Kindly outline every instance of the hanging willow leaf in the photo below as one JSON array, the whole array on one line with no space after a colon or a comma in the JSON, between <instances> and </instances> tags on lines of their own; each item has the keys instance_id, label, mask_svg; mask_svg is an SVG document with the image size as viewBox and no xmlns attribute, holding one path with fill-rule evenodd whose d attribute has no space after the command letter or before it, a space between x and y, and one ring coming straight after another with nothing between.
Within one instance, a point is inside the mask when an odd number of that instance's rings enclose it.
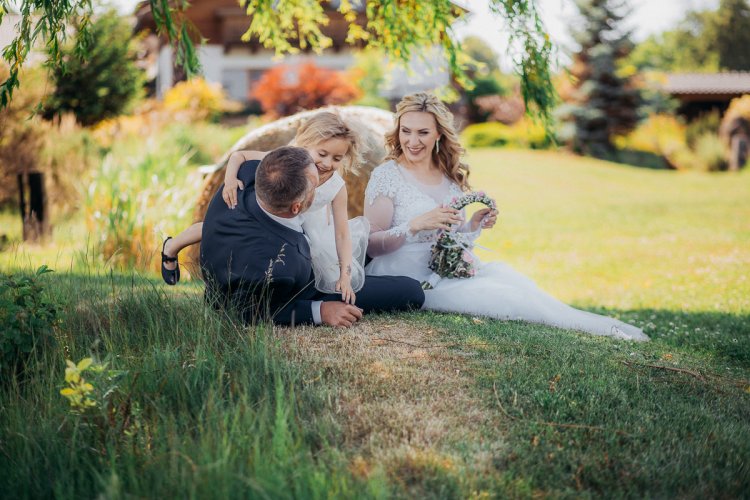
<instances>
[{"instance_id":1,"label":"hanging willow leaf","mask_svg":"<svg viewBox=\"0 0 750 500\"><path fill-rule=\"evenodd\" d=\"M338 11L348 23L346 42L352 44L366 43L371 47L380 49L393 61L408 65L414 56L425 57L428 47L441 47L454 80L469 89L474 85L465 73L473 61L463 51L452 28L453 23L464 12L449 0L339 0ZM65 39L67 25L77 25L83 32L78 48L79 53L86 55L86 34L93 11L92 0L19 0L21 20L17 28L18 35L3 51L3 57L10 67L9 77L0 85L0 108L7 105L19 84L18 73L38 39L44 39L48 50L48 63L53 66L64 65L60 48ZM528 110L548 122L556 97L550 79L550 65L552 46L532 0L490 0L490 9L498 19L498 29L508 33L515 54L514 63L522 81L521 89ZM330 23L322 2L317 0L238 0L251 18L250 26L242 39L248 41L254 37L265 47L273 49L280 55L310 50L318 53L331 46L332 42L320 29ZM148 0L158 32L175 46L176 60L188 76L199 74L200 66L194 44L202 41L201 36L185 17L188 0ZM0 23L10 9L10 0L0 0Z\"/></svg>"}]
</instances>

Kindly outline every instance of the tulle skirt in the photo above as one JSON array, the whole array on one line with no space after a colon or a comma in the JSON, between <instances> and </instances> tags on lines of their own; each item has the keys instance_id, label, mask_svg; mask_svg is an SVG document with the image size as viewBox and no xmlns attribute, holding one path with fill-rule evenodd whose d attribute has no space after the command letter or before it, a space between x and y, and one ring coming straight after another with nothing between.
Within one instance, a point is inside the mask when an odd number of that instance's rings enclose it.
<instances>
[{"instance_id":1,"label":"tulle skirt","mask_svg":"<svg viewBox=\"0 0 750 500\"><path fill-rule=\"evenodd\" d=\"M305 225L305 231L309 238L316 290L326 293L337 293L336 284L340 276L339 258L336 250L334 224L316 224L312 227ZM357 217L348 221L352 248L351 281L352 289L356 292L360 290L364 284L365 277L364 264L370 228L369 222L363 217Z\"/></svg>"},{"instance_id":2,"label":"tulle skirt","mask_svg":"<svg viewBox=\"0 0 750 500\"><path fill-rule=\"evenodd\" d=\"M415 243L406 245L395 252L375 259L367 266L367 275L407 275L420 281L429 283L433 288L425 290L425 302L423 308L429 310L484 316L505 320L519 320L581 331L591 334L640 341L649 340L641 329L616 319L576 309L556 299L542 290L530 279L501 262L479 263L475 277L457 279L439 278L426 267L431 243Z\"/></svg>"}]
</instances>

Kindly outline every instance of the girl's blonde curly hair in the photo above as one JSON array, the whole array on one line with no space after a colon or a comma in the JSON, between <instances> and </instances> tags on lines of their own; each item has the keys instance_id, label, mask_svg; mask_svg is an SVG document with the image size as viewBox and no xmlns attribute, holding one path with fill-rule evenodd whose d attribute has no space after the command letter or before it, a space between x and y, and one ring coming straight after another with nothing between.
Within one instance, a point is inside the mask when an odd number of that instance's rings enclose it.
<instances>
[{"instance_id":1,"label":"girl's blonde curly hair","mask_svg":"<svg viewBox=\"0 0 750 500\"><path fill-rule=\"evenodd\" d=\"M440 138L439 151L432 150L433 160L442 172L465 191L469 189L468 179L469 175L469 168L467 164L462 162L461 158L465 152L460 143L454 124L454 117L445 105L433 94L425 92L418 92L404 97L397 105L396 109L394 129L385 135L386 148L388 152L386 159L398 160L403 153L399 138L400 120L405 113L414 111L430 113L434 116Z\"/></svg>"},{"instance_id":2,"label":"girl's blonde curly hair","mask_svg":"<svg viewBox=\"0 0 750 500\"><path fill-rule=\"evenodd\" d=\"M322 111L313 115L300 126L290 145L311 149L322 142L335 138L347 141L349 146L344 164L344 171L339 174L350 172L356 174L363 160L359 135L351 128L345 122L337 113L329 111Z\"/></svg>"}]
</instances>

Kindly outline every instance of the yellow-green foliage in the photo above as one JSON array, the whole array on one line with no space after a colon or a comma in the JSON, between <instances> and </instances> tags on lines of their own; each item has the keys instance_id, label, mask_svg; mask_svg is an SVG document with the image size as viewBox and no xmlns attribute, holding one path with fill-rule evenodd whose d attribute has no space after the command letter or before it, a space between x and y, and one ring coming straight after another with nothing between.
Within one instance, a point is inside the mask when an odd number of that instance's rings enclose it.
<instances>
[{"instance_id":1,"label":"yellow-green foliage","mask_svg":"<svg viewBox=\"0 0 750 500\"><path fill-rule=\"evenodd\" d=\"M650 116L632 132L626 136L615 138L615 145L620 149L630 149L638 151L653 153L665 157L669 162L682 151L688 148L686 140L686 125L672 115L659 114Z\"/></svg>"},{"instance_id":2,"label":"yellow-green foliage","mask_svg":"<svg viewBox=\"0 0 750 500\"><path fill-rule=\"evenodd\" d=\"M697 156L700 168L707 171L719 171L727 169L726 151L718 135L713 133L704 133L696 139L694 147L695 155Z\"/></svg>"},{"instance_id":3,"label":"yellow-green foliage","mask_svg":"<svg viewBox=\"0 0 750 500\"><path fill-rule=\"evenodd\" d=\"M67 387L61 389L60 394L68 399L71 409L75 412L82 413L89 409L97 406L97 401L92 396L95 387L83 377L83 373L92 367L93 362L93 358L84 358L78 364L66 359L65 380Z\"/></svg>"},{"instance_id":4,"label":"yellow-green foliage","mask_svg":"<svg viewBox=\"0 0 750 500\"><path fill-rule=\"evenodd\" d=\"M462 132L461 137L463 144L467 147L507 147L520 148L543 149L550 146L542 124L526 117L512 125L507 125L497 122L489 122L470 125Z\"/></svg>"},{"instance_id":5,"label":"yellow-green foliage","mask_svg":"<svg viewBox=\"0 0 750 500\"><path fill-rule=\"evenodd\" d=\"M688 127L679 119L671 115L659 114L650 116L633 131L628 135L615 138L615 144L618 149L649 153L663 158L670 167L681 170L715 171L724 169L726 165L725 154L717 133L705 132L696 137L692 149L688 142Z\"/></svg>"},{"instance_id":6,"label":"yellow-green foliage","mask_svg":"<svg viewBox=\"0 0 750 500\"><path fill-rule=\"evenodd\" d=\"M216 118L220 113L238 108L228 101L224 92L219 84L207 82L200 77L178 83L165 93L163 103L166 110L175 114L182 114L192 121L198 121Z\"/></svg>"},{"instance_id":7,"label":"yellow-green foliage","mask_svg":"<svg viewBox=\"0 0 750 500\"><path fill-rule=\"evenodd\" d=\"M741 97L733 99L730 103L730 105L725 114L725 120L740 117L750 121L750 94L746 94Z\"/></svg>"}]
</instances>

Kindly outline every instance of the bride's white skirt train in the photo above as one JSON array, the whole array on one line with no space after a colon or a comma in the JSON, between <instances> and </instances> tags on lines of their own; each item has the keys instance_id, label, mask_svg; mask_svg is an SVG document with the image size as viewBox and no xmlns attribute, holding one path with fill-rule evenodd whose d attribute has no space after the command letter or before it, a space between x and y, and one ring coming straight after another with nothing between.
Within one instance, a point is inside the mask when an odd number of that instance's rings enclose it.
<instances>
[{"instance_id":1,"label":"bride's white skirt train","mask_svg":"<svg viewBox=\"0 0 750 500\"><path fill-rule=\"evenodd\" d=\"M402 274L405 269L411 269L410 276L421 281L430 281L435 288L425 291L424 309L489 317L504 320L519 320L586 332L590 334L639 341L650 340L641 329L616 319L576 309L556 299L542 290L530 279L503 263L498 262L482 263L474 277L462 279L436 279L425 266L425 250L404 248L391 254L376 258L367 266L367 273L375 275Z\"/></svg>"},{"instance_id":2,"label":"bride's white skirt train","mask_svg":"<svg viewBox=\"0 0 750 500\"><path fill-rule=\"evenodd\" d=\"M576 309L560 301L538 288L534 282L505 264L497 262L483 264L474 277L467 279L440 279L432 290L426 290L424 308L430 310L486 316L506 320L520 320L582 331L591 334L641 341L649 340L641 329L616 319Z\"/></svg>"}]
</instances>

